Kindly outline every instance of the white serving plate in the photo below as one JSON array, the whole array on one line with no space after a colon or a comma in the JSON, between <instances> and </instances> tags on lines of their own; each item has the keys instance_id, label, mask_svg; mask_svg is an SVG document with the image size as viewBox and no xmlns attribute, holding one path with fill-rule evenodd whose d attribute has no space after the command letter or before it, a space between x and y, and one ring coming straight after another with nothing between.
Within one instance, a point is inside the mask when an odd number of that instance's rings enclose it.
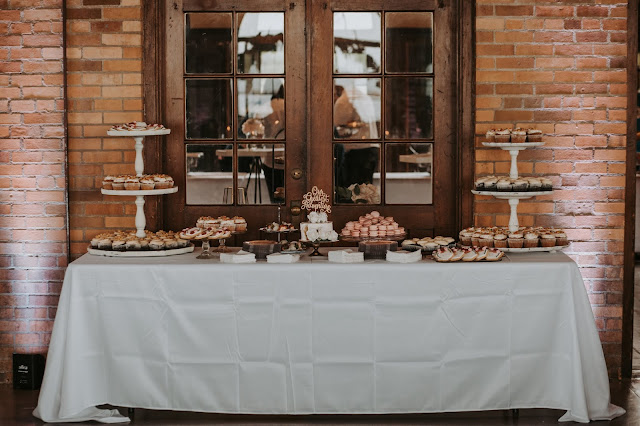
<instances>
[{"instance_id":1,"label":"white serving plate","mask_svg":"<svg viewBox=\"0 0 640 426\"><path fill-rule=\"evenodd\" d=\"M511 148L527 148L532 147L543 146L546 142L533 142L517 143L505 142L507 143L501 142L482 142L483 145L488 147Z\"/></svg>"},{"instance_id":2,"label":"white serving plate","mask_svg":"<svg viewBox=\"0 0 640 426\"><path fill-rule=\"evenodd\" d=\"M163 135L170 134L171 130L169 129L165 129L161 130L148 131L150 130L143 131L139 130L134 131L124 130L108 130L107 133L110 136L117 136L121 137L123 136L127 137L148 136Z\"/></svg>"},{"instance_id":3,"label":"white serving plate","mask_svg":"<svg viewBox=\"0 0 640 426\"><path fill-rule=\"evenodd\" d=\"M92 255L111 257L162 257L189 253L194 251L194 245L190 244L189 246L182 248L163 250L132 251L118 251L94 249L89 246L88 253Z\"/></svg>"},{"instance_id":4,"label":"white serving plate","mask_svg":"<svg viewBox=\"0 0 640 426\"><path fill-rule=\"evenodd\" d=\"M178 191L178 186L173 187L164 189L142 190L113 190L101 189L102 194L108 195L127 196L158 195L174 193Z\"/></svg>"},{"instance_id":5,"label":"white serving plate","mask_svg":"<svg viewBox=\"0 0 640 426\"><path fill-rule=\"evenodd\" d=\"M514 192L492 191L479 191L474 189L471 192L476 195L480 195L493 196L499 199L523 199L530 198L536 196L547 195L552 193L552 190L540 191L528 191Z\"/></svg>"},{"instance_id":6,"label":"white serving plate","mask_svg":"<svg viewBox=\"0 0 640 426\"><path fill-rule=\"evenodd\" d=\"M532 252L554 252L559 251L565 248L569 247L569 244L564 246L545 247L521 248L500 248L498 249L504 252L521 253Z\"/></svg>"}]
</instances>

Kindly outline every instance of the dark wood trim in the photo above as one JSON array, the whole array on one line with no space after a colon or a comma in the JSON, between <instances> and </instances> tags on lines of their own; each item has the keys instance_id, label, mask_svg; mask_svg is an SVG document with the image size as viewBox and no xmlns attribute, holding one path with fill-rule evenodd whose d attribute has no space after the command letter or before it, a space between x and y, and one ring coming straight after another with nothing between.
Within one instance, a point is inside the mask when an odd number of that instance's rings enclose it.
<instances>
[{"instance_id":1,"label":"dark wood trim","mask_svg":"<svg viewBox=\"0 0 640 426\"><path fill-rule=\"evenodd\" d=\"M144 120L153 123L164 123L164 115L162 107L162 96L164 84L164 70L162 58L164 57L164 36L165 24L161 0L143 1L143 100ZM162 172L162 159L160 153L164 151L163 147L165 138L160 136L145 138L144 154L145 168L145 173L155 173ZM145 197L145 213L147 224L147 229L156 230L163 228L163 197Z\"/></svg>"},{"instance_id":2,"label":"dark wood trim","mask_svg":"<svg viewBox=\"0 0 640 426\"><path fill-rule=\"evenodd\" d=\"M474 199L472 192L475 168L475 3L471 6L466 5L466 0L458 0L458 26L459 30L458 47L458 86L461 92L458 97L458 115L459 119L458 138L458 187L460 191L456 208L458 229L462 229L473 225Z\"/></svg>"},{"instance_id":3,"label":"dark wood trim","mask_svg":"<svg viewBox=\"0 0 640 426\"><path fill-rule=\"evenodd\" d=\"M635 216L636 184L635 171L636 165L637 97L638 81L637 83L638 23L639 16L638 0L628 2L627 46L627 83L628 87L627 120L627 146L625 196L625 227L624 250L623 312L622 339L622 376L628 378L632 376L632 370L634 298L634 288L635 284L634 275L635 257L634 253L635 239Z\"/></svg>"},{"instance_id":4,"label":"dark wood trim","mask_svg":"<svg viewBox=\"0 0 640 426\"><path fill-rule=\"evenodd\" d=\"M239 9L244 12L257 11L285 11L289 6L287 0L263 0L247 3L243 3L241 7L238 6L238 2L235 0L184 0L183 7L183 12L211 11L209 10L224 11L233 11Z\"/></svg>"},{"instance_id":5,"label":"dark wood trim","mask_svg":"<svg viewBox=\"0 0 640 426\"><path fill-rule=\"evenodd\" d=\"M404 11L427 10L434 10L438 7L436 0L396 0L392 1L384 0L331 0L331 11L358 11L362 10L367 11L376 9L390 11Z\"/></svg>"}]
</instances>

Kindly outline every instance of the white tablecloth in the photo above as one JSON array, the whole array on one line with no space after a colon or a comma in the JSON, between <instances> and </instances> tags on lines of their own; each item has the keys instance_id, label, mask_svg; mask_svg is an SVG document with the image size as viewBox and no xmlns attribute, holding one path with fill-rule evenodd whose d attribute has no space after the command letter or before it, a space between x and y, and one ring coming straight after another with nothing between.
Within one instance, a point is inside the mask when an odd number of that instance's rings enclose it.
<instances>
[{"instance_id":1,"label":"white tablecloth","mask_svg":"<svg viewBox=\"0 0 640 426\"><path fill-rule=\"evenodd\" d=\"M625 411L610 404L608 376L589 301L577 265L564 254L511 255L500 262L439 264L429 261L404 265L377 261L360 264L331 264L322 259L287 265L264 264L235 265L194 259L196 253L165 258L121 259L82 256L67 269L49 351L43 385L34 415L48 422L95 419L118 421L114 411L97 410L94 405L109 403L117 406L227 413L396 413L458 411L540 407L568 410L560 420L612 419Z\"/></svg>"}]
</instances>

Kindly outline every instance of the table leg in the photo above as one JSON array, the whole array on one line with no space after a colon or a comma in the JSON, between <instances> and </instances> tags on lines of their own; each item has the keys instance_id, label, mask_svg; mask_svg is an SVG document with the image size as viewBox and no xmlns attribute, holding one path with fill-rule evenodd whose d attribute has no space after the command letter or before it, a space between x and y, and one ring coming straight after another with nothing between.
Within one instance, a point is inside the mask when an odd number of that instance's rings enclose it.
<instances>
[{"instance_id":1,"label":"table leg","mask_svg":"<svg viewBox=\"0 0 640 426\"><path fill-rule=\"evenodd\" d=\"M135 415L135 409L133 408L128 408L128 416L132 423L133 421L134 423Z\"/></svg>"}]
</instances>

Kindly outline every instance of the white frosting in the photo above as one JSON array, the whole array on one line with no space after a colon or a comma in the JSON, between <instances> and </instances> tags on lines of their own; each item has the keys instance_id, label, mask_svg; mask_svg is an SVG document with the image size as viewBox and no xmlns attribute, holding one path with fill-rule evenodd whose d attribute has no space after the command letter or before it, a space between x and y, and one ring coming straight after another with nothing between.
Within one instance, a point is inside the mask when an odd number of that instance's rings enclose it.
<instances>
[{"instance_id":1,"label":"white frosting","mask_svg":"<svg viewBox=\"0 0 640 426\"><path fill-rule=\"evenodd\" d=\"M302 222L300 225L301 241L312 241L319 240L338 241L338 234L334 231L333 226L333 222L314 223L310 222Z\"/></svg>"}]
</instances>

